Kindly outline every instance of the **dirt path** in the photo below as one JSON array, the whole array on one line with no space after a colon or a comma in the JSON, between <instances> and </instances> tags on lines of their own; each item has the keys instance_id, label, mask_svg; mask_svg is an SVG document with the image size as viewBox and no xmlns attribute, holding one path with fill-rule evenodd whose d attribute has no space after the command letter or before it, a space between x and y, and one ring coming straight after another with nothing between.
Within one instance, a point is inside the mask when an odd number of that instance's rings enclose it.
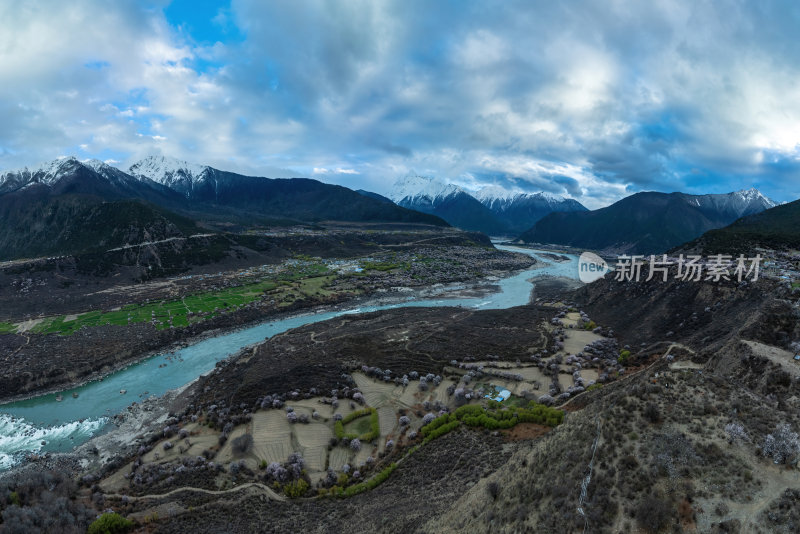
<instances>
[{"instance_id":1,"label":"dirt path","mask_svg":"<svg viewBox=\"0 0 800 534\"><path fill-rule=\"evenodd\" d=\"M162 494L151 494L139 496L123 496L130 500L144 500L165 498L181 492L187 492L203 493L209 495L226 495L250 488L255 488L260 490L272 500L281 501L286 501L286 497L277 493L266 485L255 482L243 484L227 490L210 490L188 486L174 489ZM113 493L107 493L106 497L122 498L123 494Z\"/></svg>"},{"instance_id":2,"label":"dirt path","mask_svg":"<svg viewBox=\"0 0 800 534\"><path fill-rule=\"evenodd\" d=\"M742 340L742 343L746 344L752 349L753 353L759 356L764 357L777 364L791 373L795 375L800 375L800 365L796 364L793 359L794 353L780 348L749 340Z\"/></svg>"},{"instance_id":3,"label":"dirt path","mask_svg":"<svg viewBox=\"0 0 800 534\"><path fill-rule=\"evenodd\" d=\"M753 466L758 469L758 476L765 485L752 495L748 502L725 501L729 511L723 516L713 516L710 503L701 500L705 513L698 515L698 527L703 531L711 527L711 522L722 522L730 520L737 520L741 522L742 532L751 532L757 527L763 526L760 516L772 503L781 496L786 489L800 487L800 473L796 470L790 470L762 462L754 462Z\"/></svg>"}]
</instances>

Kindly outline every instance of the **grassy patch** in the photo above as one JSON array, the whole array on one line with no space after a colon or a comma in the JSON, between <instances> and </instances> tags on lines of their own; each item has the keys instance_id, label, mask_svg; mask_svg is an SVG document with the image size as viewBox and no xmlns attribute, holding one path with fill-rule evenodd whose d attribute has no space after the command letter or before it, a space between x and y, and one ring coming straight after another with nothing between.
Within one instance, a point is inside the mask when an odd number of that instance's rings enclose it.
<instances>
[{"instance_id":1,"label":"grassy patch","mask_svg":"<svg viewBox=\"0 0 800 534\"><path fill-rule=\"evenodd\" d=\"M377 411L373 408L365 408L350 413L341 420L334 423L334 431L336 438L340 440L344 438L351 439L357 438L362 441L368 442L380 436L380 432L379 421ZM360 421L362 418L366 425ZM359 421L356 423L352 422Z\"/></svg>"},{"instance_id":2,"label":"grassy patch","mask_svg":"<svg viewBox=\"0 0 800 534\"><path fill-rule=\"evenodd\" d=\"M115 311L93 311L81 314L69 321L65 315L46 319L31 330L33 333L70 335L85 326L119 325L152 322L158 330L171 327L182 327L227 313L269 295L280 301L282 305L288 305L300 298L316 295L327 295L331 293L324 289L334 276L330 275L326 266L319 264L312 264L277 276L273 278L217 291L205 292L187 296L181 299L168 300L152 303L126 305ZM4 328L0 323L0 334Z\"/></svg>"},{"instance_id":3,"label":"grassy patch","mask_svg":"<svg viewBox=\"0 0 800 534\"><path fill-rule=\"evenodd\" d=\"M367 417L363 417L354 421L345 427L345 432L349 434L361 435L370 432L371 428L370 425L370 421Z\"/></svg>"},{"instance_id":4,"label":"grassy patch","mask_svg":"<svg viewBox=\"0 0 800 534\"><path fill-rule=\"evenodd\" d=\"M17 328L15 324L7 323L0 322L0 334L4 334L15 333Z\"/></svg>"},{"instance_id":5,"label":"grassy patch","mask_svg":"<svg viewBox=\"0 0 800 534\"><path fill-rule=\"evenodd\" d=\"M509 406L499 407L497 402L488 408L484 408L480 405L472 404L460 407L453 413L441 415L420 429L424 439L422 443L426 443L456 428L461 424L474 427L483 427L491 430L511 428L520 422L530 422L555 427L563 421L564 412L529 400L527 407Z\"/></svg>"}]
</instances>

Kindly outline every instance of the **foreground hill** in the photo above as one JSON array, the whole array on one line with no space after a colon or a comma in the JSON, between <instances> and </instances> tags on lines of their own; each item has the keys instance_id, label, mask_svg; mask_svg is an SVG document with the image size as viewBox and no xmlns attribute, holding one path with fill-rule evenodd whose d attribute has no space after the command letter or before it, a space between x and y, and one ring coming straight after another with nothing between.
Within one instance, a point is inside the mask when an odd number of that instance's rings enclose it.
<instances>
[{"instance_id":1,"label":"foreground hill","mask_svg":"<svg viewBox=\"0 0 800 534\"><path fill-rule=\"evenodd\" d=\"M605 358L594 345L552 367L557 336L578 339L591 333L582 328L548 328L582 315L566 307L543 305L491 311L439 308L355 315L286 332L235 356L201 379L172 410L171 429L162 423L127 458L112 460L84 483L98 501L137 522L140 532L254 532L267 526L274 531L438 532L642 532L796 532L799 524L797 481L800 375L787 347L800 336L796 297L767 279L749 285L680 282L621 283L603 279L558 300L571 301L600 323L604 344L619 348L626 368L569 398L563 422L553 428L525 422L499 431L462 423L439 437L421 440L417 432L419 420L446 403L451 410L465 390L504 382L502 369L525 374L566 366L558 375L584 371L576 363ZM280 457L300 449L307 468L318 472L305 499L276 493L280 462L258 467L257 458ZM381 438L352 447L350 439L322 432L335 413L350 414L364 404L377 410ZM377 470L389 465L388 475L364 491L330 498L338 485L357 480L375 480ZM180 427L191 451L163 445ZM281 445L296 433L299 446ZM9 504L7 517L22 515ZM425 371L438 376L423 384Z\"/></svg>"},{"instance_id":2,"label":"foreground hill","mask_svg":"<svg viewBox=\"0 0 800 534\"><path fill-rule=\"evenodd\" d=\"M787 248L800 248L800 199L793 202L781 205L757 214L746 216L726 227L709 231L698 238L675 249L682 251L694 251L706 254L715 254L719 253L730 254L751 252L754 247L760 247L780 249Z\"/></svg>"},{"instance_id":3,"label":"foreground hill","mask_svg":"<svg viewBox=\"0 0 800 534\"><path fill-rule=\"evenodd\" d=\"M550 243L617 253L653 254L662 252L697 237L710 230L722 227L743 216L757 213L775 206L774 202L768 199L755 189L719 195L692 195L677 193L642 192L627 197L605 208L587 212L554 213L545 217L520 236L521 240L528 243Z\"/></svg>"}]
</instances>

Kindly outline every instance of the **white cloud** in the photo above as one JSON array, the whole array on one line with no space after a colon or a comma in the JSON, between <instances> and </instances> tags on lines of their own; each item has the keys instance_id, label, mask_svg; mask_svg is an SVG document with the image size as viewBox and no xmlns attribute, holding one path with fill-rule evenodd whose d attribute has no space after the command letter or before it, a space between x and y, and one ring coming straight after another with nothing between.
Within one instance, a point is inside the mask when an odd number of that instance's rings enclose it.
<instances>
[{"instance_id":1,"label":"white cloud","mask_svg":"<svg viewBox=\"0 0 800 534\"><path fill-rule=\"evenodd\" d=\"M158 4L150 10L135 2L39 1L0 4L0 168L16 167L75 152L127 161L155 152L252 174L317 175L329 181L386 192L397 175L415 169L475 185L499 182L566 194L595 207L640 189L698 189L722 191L758 184L782 200L800 196L800 88L800 44L790 15L779 4L768 8L739 2L568 3L505 2L488 8L484 3L349 2L236 0L214 20L227 29L236 25L245 39L199 46L167 21Z\"/></svg>"}]
</instances>

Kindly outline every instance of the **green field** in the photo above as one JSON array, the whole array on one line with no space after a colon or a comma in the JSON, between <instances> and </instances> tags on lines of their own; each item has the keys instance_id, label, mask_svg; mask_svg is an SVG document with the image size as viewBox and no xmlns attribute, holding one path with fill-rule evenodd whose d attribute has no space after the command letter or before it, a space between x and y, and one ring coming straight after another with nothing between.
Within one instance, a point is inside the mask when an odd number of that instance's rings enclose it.
<instances>
[{"instance_id":1,"label":"green field","mask_svg":"<svg viewBox=\"0 0 800 534\"><path fill-rule=\"evenodd\" d=\"M112 311L93 311L81 314L69 320L64 315L45 319L30 330L34 333L71 335L83 326L120 325L154 322L157 329L187 326L234 310L270 294L282 306L290 305L294 300L307 296L327 294L325 286L333 277L325 265L314 264L261 281L216 291L205 292L187 296L180 299L141 304L131 304ZM0 333L10 326L12 332L15 325L0 324Z\"/></svg>"},{"instance_id":2,"label":"green field","mask_svg":"<svg viewBox=\"0 0 800 534\"><path fill-rule=\"evenodd\" d=\"M0 322L0 334L11 333L15 332L17 327L15 324L7 323Z\"/></svg>"},{"instance_id":3,"label":"green field","mask_svg":"<svg viewBox=\"0 0 800 534\"><path fill-rule=\"evenodd\" d=\"M351 434L362 435L368 433L371 429L370 422L370 418L366 417L361 417L344 426L345 432L347 434Z\"/></svg>"}]
</instances>

